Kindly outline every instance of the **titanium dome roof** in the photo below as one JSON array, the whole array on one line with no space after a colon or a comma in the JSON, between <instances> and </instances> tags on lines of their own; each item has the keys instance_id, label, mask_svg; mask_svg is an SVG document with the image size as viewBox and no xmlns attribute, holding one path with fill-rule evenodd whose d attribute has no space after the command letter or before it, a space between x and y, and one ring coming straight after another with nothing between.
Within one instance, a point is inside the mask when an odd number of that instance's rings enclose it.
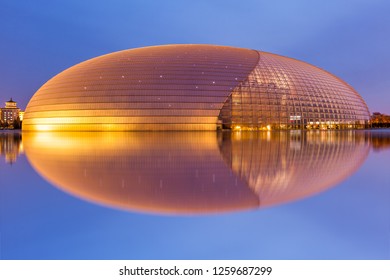
<instances>
[{"instance_id":1,"label":"titanium dome roof","mask_svg":"<svg viewBox=\"0 0 390 280\"><path fill-rule=\"evenodd\" d=\"M218 127L254 130L261 129L320 128L353 128L364 127L369 119L369 111L363 99L352 87L330 73L309 64L293 59L269 53L240 48L206 45L168 45L134 49L117 52L87 60L64 71L52 78L37 91L28 104L23 123L23 130L87 131L168 130L214 130Z\"/></svg>"}]
</instances>

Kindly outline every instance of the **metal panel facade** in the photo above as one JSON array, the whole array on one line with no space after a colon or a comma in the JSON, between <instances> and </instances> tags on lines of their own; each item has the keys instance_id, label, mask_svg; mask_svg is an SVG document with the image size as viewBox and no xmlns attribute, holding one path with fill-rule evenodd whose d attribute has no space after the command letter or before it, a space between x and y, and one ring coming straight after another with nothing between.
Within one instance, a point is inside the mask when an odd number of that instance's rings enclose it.
<instances>
[{"instance_id":1,"label":"metal panel facade","mask_svg":"<svg viewBox=\"0 0 390 280\"><path fill-rule=\"evenodd\" d=\"M121 51L92 59L76 65L62 72L43 85L32 98L26 109L23 125L24 130L84 131L177 130L215 130L219 125L227 128L248 130L306 128L351 128L364 127L369 119L369 111L362 98L349 85L325 71L303 62L273 54L246 49L206 45L168 45Z\"/></svg>"}]
</instances>

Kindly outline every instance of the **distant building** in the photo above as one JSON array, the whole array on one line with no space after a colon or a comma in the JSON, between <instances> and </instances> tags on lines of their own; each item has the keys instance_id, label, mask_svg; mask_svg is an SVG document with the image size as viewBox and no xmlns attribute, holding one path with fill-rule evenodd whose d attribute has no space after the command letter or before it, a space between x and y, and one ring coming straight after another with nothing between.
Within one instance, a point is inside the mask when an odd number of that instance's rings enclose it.
<instances>
[{"instance_id":1,"label":"distant building","mask_svg":"<svg viewBox=\"0 0 390 280\"><path fill-rule=\"evenodd\" d=\"M5 102L5 106L4 108L0 108L1 114L1 121L3 125L12 126L15 120L20 120L20 112L21 112L20 108L17 107L17 103L11 99L9 101Z\"/></svg>"}]
</instances>

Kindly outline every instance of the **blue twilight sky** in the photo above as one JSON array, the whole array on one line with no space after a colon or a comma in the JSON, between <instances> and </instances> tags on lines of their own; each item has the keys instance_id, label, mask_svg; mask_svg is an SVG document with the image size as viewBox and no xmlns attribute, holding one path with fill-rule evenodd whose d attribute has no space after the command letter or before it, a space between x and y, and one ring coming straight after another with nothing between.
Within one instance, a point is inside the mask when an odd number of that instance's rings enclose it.
<instances>
[{"instance_id":1,"label":"blue twilight sky","mask_svg":"<svg viewBox=\"0 0 390 280\"><path fill-rule=\"evenodd\" d=\"M154 1L150 0L114 0L110 1L48 0L26 1L0 0L0 103L13 96L23 110L36 90L52 76L81 61L114 51L151 45L179 43L202 43L243 47L272 52L302 60L327 70L343 79L354 87L365 99L371 111L378 111L390 114L390 54L390 20L388 16L390 9L390 2L385 0L336 0L320 1L306 0L290 1L276 0L272 1L252 0L199 0L195 1L179 0Z\"/></svg>"}]
</instances>

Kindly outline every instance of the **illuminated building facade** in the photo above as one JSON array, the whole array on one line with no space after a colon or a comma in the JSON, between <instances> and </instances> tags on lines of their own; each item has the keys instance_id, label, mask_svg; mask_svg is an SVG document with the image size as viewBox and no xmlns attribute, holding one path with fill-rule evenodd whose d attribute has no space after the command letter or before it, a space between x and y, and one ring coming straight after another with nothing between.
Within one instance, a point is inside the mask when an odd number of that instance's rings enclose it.
<instances>
[{"instance_id":1,"label":"illuminated building facade","mask_svg":"<svg viewBox=\"0 0 390 280\"><path fill-rule=\"evenodd\" d=\"M328 72L306 63L293 59L269 53L247 49L207 45L169 45L126 50L98 57L78 64L64 71L51 79L38 90L28 104L24 117L23 130L85 131L184 130L214 130L221 128L247 130L365 128L368 124L370 115L367 106L362 98L351 86Z\"/></svg>"},{"instance_id":2,"label":"illuminated building facade","mask_svg":"<svg viewBox=\"0 0 390 280\"><path fill-rule=\"evenodd\" d=\"M21 111L20 108L17 107L17 103L11 99L9 101L5 102L5 107L0 109L1 113L1 120L3 124L11 125L15 122L14 121L19 119L20 111Z\"/></svg>"}]
</instances>

